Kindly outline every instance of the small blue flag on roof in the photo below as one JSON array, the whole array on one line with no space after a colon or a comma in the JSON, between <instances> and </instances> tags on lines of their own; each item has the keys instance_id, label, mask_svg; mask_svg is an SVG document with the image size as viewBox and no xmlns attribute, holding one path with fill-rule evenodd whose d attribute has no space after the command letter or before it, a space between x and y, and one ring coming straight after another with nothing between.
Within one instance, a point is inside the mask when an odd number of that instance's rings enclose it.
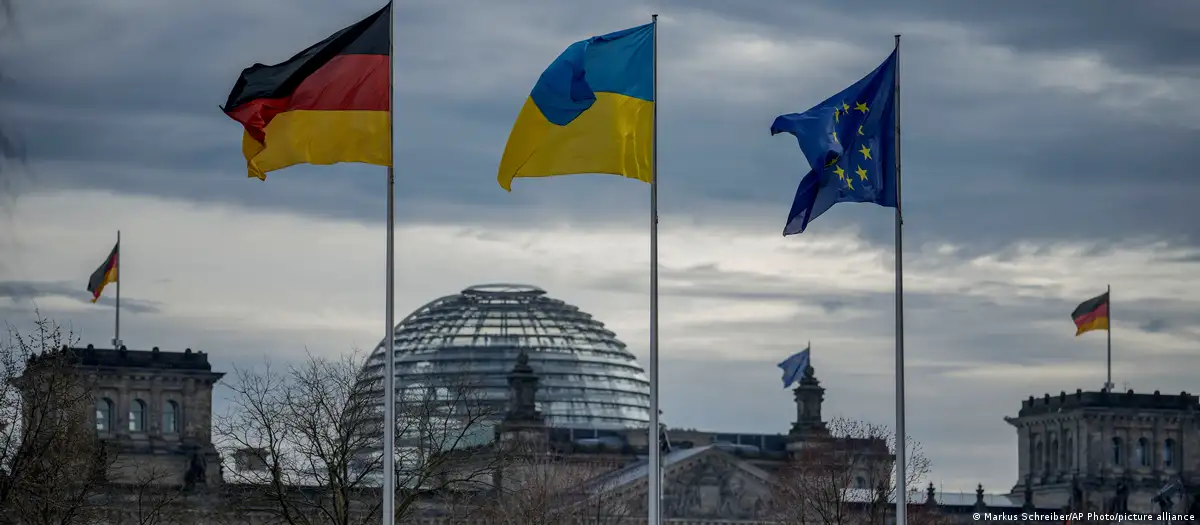
<instances>
[{"instance_id":1,"label":"small blue flag on roof","mask_svg":"<svg viewBox=\"0 0 1200 525\"><path fill-rule=\"evenodd\" d=\"M806 349L791 356L777 365L783 370L782 380L786 389L801 378L809 366L811 343Z\"/></svg>"}]
</instances>

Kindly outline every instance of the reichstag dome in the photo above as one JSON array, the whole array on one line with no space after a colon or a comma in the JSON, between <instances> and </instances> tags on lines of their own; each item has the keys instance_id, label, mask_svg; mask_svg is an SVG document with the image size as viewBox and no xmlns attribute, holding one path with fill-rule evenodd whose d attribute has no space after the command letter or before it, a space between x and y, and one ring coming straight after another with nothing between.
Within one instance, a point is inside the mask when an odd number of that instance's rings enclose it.
<instances>
[{"instance_id":1,"label":"reichstag dome","mask_svg":"<svg viewBox=\"0 0 1200 525\"><path fill-rule=\"evenodd\" d=\"M649 383L644 371L620 340L589 314L572 305L547 296L544 290L530 285L492 284L469 287L458 294L439 298L410 313L394 329L396 385L398 390L450 383L469 384L476 395L491 403L508 403L507 377L522 350L528 353L530 364L540 377L537 405L550 427L611 431L649 426ZM385 340L371 354L364 368L364 380L380 381L384 371Z\"/></svg>"}]
</instances>

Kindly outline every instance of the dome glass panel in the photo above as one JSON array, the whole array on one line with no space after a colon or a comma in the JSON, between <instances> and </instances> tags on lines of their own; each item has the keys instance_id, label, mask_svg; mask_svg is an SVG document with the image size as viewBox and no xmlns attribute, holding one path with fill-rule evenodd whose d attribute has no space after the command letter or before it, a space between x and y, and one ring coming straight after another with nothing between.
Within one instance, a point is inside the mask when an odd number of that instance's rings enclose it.
<instances>
[{"instance_id":1,"label":"dome glass panel","mask_svg":"<svg viewBox=\"0 0 1200 525\"><path fill-rule=\"evenodd\" d=\"M472 396L496 407L493 413L502 414L509 397L507 378L522 350L528 354L530 365L538 376L537 406L551 427L605 430L648 427L649 418L649 383L645 373L623 343L599 321L577 307L547 296L543 289L525 285L495 284L470 287L456 295L439 298L417 309L394 328L396 389L424 389L443 384L471 385ZM382 341L366 362L363 379L378 385L383 377L385 346Z\"/></svg>"}]
</instances>

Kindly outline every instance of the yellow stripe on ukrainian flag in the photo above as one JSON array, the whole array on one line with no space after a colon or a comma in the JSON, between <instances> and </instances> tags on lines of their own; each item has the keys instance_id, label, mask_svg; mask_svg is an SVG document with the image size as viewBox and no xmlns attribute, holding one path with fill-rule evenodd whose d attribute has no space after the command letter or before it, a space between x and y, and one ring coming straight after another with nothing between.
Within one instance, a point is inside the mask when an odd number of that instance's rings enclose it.
<instances>
[{"instance_id":1,"label":"yellow stripe on ukrainian flag","mask_svg":"<svg viewBox=\"0 0 1200 525\"><path fill-rule=\"evenodd\" d=\"M498 183L509 192L514 178L537 177L591 173L614 174L651 183L654 122L654 23L574 42L541 75L526 101L513 127L499 167Z\"/></svg>"}]
</instances>

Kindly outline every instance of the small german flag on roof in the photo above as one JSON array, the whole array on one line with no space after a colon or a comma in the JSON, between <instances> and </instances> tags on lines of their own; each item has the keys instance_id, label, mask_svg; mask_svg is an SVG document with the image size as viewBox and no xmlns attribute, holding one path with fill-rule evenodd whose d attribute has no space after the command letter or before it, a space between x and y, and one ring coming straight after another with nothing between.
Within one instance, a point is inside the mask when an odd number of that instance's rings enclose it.
<instances>
[{"instance_id":1,"label":"small german flag on roof","mask_svg":"<svg viewBox=\"0 0 1200 525\"><path fill-rule=\"evenodd\" d=\"M1109 330L1109 291L1101 295L1083 302L1072 312L1072 318L1077 328L1076 337L1086 332L1096 330Z\"/></svg>"},{"instance_id":2,"label":"small german flag on roof","mask_svg":"<svg viewBox=\"0 0 1200 525\"><path fill-rule=\"evenodd\" d=\"M93 273L90 277L88 282L87 289L93 296L91 302L96 303L101 295L104 288L107 284L117 282L118 278L119 241L114 247L106 259Z\"/></svg>"}]
</instances>

